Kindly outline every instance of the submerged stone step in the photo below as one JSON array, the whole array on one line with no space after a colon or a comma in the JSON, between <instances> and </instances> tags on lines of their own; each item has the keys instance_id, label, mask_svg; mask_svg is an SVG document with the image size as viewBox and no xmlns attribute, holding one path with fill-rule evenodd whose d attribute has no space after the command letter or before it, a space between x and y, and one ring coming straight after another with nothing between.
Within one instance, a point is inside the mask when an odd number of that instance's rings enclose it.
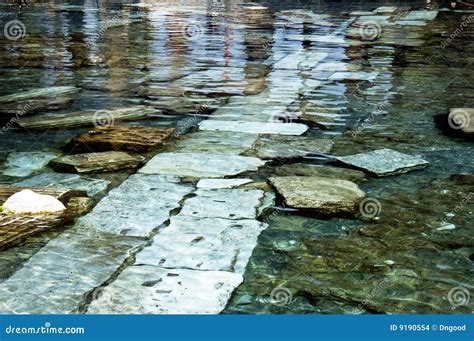
<instances>
[{"instance_id":1,"label":"submerged stone step","mask_svg":"<svg viewBox=\"0 0 474 341\"><path fill-rule=\"evenodd\" d=\"M29 100L34 98L43 97L56 97L73 94L79 92L80 90L79 88L72 86L57 86L55 87L51 87L36 89L31 90L15 94L8 95L0 97L0 103L6 103L20 101Z\"/></svg>"},{"instance_id":2,"label":"submerged stone step","mask_svg":"<svg viewBox=\"0 0 474 341\"><path fill-rule=\"evenodd\" d=\"M223 271L199 271L183 269L169 269L152 266L143 265L141 266L132 266L124 270L116 280L102 291L97 300L93 301L90 305L87 312L93 314L121 314L125 311L129 314L218 314L223 310L233 291L243 280L240 274Z\"/></svg>"},{"instance_id":3,"label":"submerged stone step","mask_svg":"<svg viewBox=\"0 0 474 341\"><path fill-rule=\"evenodd\" d=\"M309 127L300 123L284 123L262 122L232 121L207 120L200 123L198 127L202 130L219 131L226 131L246 133L263 134L300 135L301 135L308 130Z\"/></svg>"},{"instance_id":4,"label":"submerged stone step","mask_svg":"<svg viewBox=\"0 0 474 341\"><path fill-rule=\"evenodd\" d=\"M93 153L79 154L60 157L52 160L49 163L50 167L59 172L74 173L83 173L108 172L139 167L144 162L145 158L141 156L133 156L124 152L110 151L109 152Z\"/></svg>"},{"instance_id":5,"label":"submerged stone step","mask_svg":"<svg viewBox=\"0 0 474 341\"><path fill-rule=\"evenodd\" d=\"M288 176L284 177L270 177L269 181L284 199L286 205L294 208L315 210L325 215L344 214L353 214L357 212L360 201L365 197L365 193L354 183L349 181L329 178L317 177Z\"/></svg>"},{"instance_id":6,"label":"submerged stone step","mask_svg":"<svg viewBox=\"0 0 474 341\"><path fill-rule=\"evenodd\" d=\"M420 158L405 154L389 149L380 149L369 152L357 154L348 156L336 157L337 160L351 166L363 169L380 177L405 173L409 171L424 168L428 166L430 163Z\"/></svg>"},{"instance_id":7,"label":"submerged stone step","mask_svg":"<svg viewBox=\"0 0 474 341\"><path fill-rule=\"evenodd\" d=\"M65 129L86 126L109 126L114 124L114 122L125 121L130 121L149 118L159 114L159 110L145 106L134 106L134 107L110 109L108 110L101 110L94 112L78 112L59 115L45 115L21 118L17 122L20 126L26 129L31 130Z\"/></svg>"},{"instance_id":8,"label":"submerged stone step","mask_svg":"<svg viewBox=\"0 0 474 341\"><path fill-rule=\"evenodd\" d=\"M189 194L193 189L190 185L179 183L179 178L168 176L137 174L133 175L118 187L109 192L109 194L96 205L93 211L79 220L80 225L102 231L122 235L146 237L155 229L169 219L170 211L179 207L179 203L185 195Z\"/></svg>"},{"instance_id":9,"label":"submerged stone step","mask_svg":"<svg viewBox=\"0 0 474 341\"><path fill-rule=\"evenodd\" d=\"M333 142L328 139L317 139L306 137L280 136L271 136L261 136L256 142L253 147L253 150L249 152L250 155L254 154L261 159L276 159L295 158L313 154L326 154L330 152L333 146Z\"/></svg>"},{"instance_id":10,"label":"submerged stone step","mask_svg":"<svg viewBox=\"0 0 474 341\"><path fill-rule=\"evenodd\" d=\"M2 172L3 175L14 177L26 177L40 170L46 166L52 160L60 156L56 153L50 152L13 152L8 155L5 165L5 167Z\"/></svg>"},{"instance_id":11,"label":"submerged stone step","mask_svg":"<svg viewBox=\"0 0 474 341\"><path fill-rule=\"evenodd\" d=\"M165 174L181 176L204 177L214 178L219 177L234 175L247 171L254 171L265 164L265 162L256 158L229 154L207 153L161 153L152 158L139 172L145 174Z\"/></svg>"},{"instance_id":12,"label":"submerged stone step","mask_svg":"<svg viewBox=\"0 0 474 341\"><path fill-rule=\"evenodd\" d=\"M159 146L174 133L174 128L154 128L139 126L134 126L114 125L109 127L97 127L77 136L71 141L70 146L74 151L80 150L95 151L127 151L140 153L149 151Z\"/></svg>"}]
</instances>

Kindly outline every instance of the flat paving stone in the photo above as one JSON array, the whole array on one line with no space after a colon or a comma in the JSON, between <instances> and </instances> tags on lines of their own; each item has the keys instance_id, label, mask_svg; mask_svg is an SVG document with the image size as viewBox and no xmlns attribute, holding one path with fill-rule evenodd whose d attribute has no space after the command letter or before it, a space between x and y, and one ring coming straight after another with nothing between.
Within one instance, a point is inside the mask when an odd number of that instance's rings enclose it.
<instances>
[{"instance_id":1,"label":"flat paving stone","mask_svg":"<svg viewBox=\"0 0 474 341\"><path fill-rule=\"evenodd\" d=\"M196 184L197 188L208 189L216 189L231 188L254 182L250 179L245 179L237 178L235 179L202 179Z\"/></svg>"},{"instance_id":2,"label":"flat paving stone","mask_svg":"<svg viewBox=\"0 0 474 341\"><path fill-rule=\"evenodd\" d=\"M349 181L343 180L319 177L307 177L289 176L287 177L273 177L269 178L270 182L284 199L286 205L290 207L295 208L314 210L326 215L341 214L353 214L357 212L359 202L365 197L365 193L354 183Z\"/></svg>"},{"instance_id":3,"label":"flat paving stone","mask_svg":"<svg viewBox=\"0 0 474 341\"><path fill-rule=\"evenodd\" d=\"M232 219L249 219L257 217L257 207L259 207L264 196L264 192L259 190L239 189L221 189L217 190L199 189L194 193L197 195L186 201L180 213L181 215L202 218L214 217Z\"/></svg>"},{"instance_id":4,"label":"flat paving stone","mask_svg":"<svg viewBox=\"0 0 474 341\"><path fill-rule=\"evenodd\" d=\"M255 155L256 156L262 159L278 159L302 157L313 154L326 154L330 152L333 146L333 142L328 139L318 139L302 137L282 136L265 136L259 138L256 142L253 148Z\"/></svg>"},{"instance_id":5,"label":"flat paving stone","mask_svg":"<svg viewBox=\"0 0 474 341\"><path fill-rule=\"evenodd\" d=\"M281 176L314 176L332 178L344 180L355 181L361 181L366 179L364 172L358 170L322 165L305 164L299 163L295 163L293 164L286 164L279 167L275 170L275 174Z\"/></svg>"},{"instance_id":6,"label":"flat paving stone","mask_svg":"<svg viewBox=\"0 0 474 341\"><path fill-rule=\"evenodd\" d=\"M254 171L265 164L265 162L257 158L228 154L194 153L161 153L152 158L139 172L145 174L165 174L181 176L204 177L208 177L213 178L234 175L247 171Z\"/></svg>"},{"instance_id":7,"label":"flat paving stone","mask_svg":"<svg viewBox=\"0 0 474 341\"><path fill-rule=\"evenodd\" d=\"M71 86L57 86L55 87L51 87L36 89L14 94L3 96L0 97L0 103L6 103L11 102L28 100L40 97L55 97L73 94L79 92L80 90L79 88Z\"/></svg>"},{"instance_id":8,"label":"flat paving stone","mask_svg":"<svg viewBox=\"0 0 474 341\"><path fill-rule=\"evenodd\" d=\"M348 165L362 169L374 174L380 177L404 173L413 170L424 168L428 166L429 162L417 157L405 154L389 149L380 149L369 152L347 156L336 157L336 159Z\"/></svg>"},{"instance_id":9,"label":"flat paving stone","mask_svg":"<svg viewBox=\"0 0 474 341\"><path fill-rule=\"evenodd\" d=\"M296 135L301 135L308 130L308 126L300 123L284 123L262 122L231 121L206 120L200 123L198 127L202 130L221 131L228 131L242 133L267 134Z\"/></svg>"},{"instance_id":10,"label":"flat paving stone","mask_svg":"<svg viewBox=\"0 0 474 341\"><path fill-rule=\"evenodd\" d=\"M87 312L93 314L121 314L125 311L129 314L218 314L225 308L226 304L235 288L244 280L240 274L223 271L199 271L183 269L167 269L159 267L143 265L144 266L132 266L124 270L115 281L102 290L99 298L91 303Z\"/></svg>"},{"instance_id":11,"label":"flat paving stone","mask_svg":"<svg viewBox=\"0 0 474 341\"><path fill-rule=\"evenodd\" d=\"M96 205L92 212L81 218L79 222L84 225L101 231L131 236L148 236L153 230L161 225L169 219L170 211L179 207L179 203L185 195L189 194L194 189L190 185L179 183L179 178L168 176L136 174L130 177L118 187L114 189Z\"/></svg>"},{"instance_id":12,"label":"flat paving stone","mask_svg":"<svg viewBox=\"0 0 474 341\"><path fill-rule=\"evenodd\" d=\"M268 226L264 223L250 219L240 219L236 220L216 218L196 218L179 215L172 218L170 225L163 229L154 238L152 244L137 254L136 265L150 265L176 269L191 269L203 271L229 271L243 275L244 271L261 231Z\"/></svg>"},{"instance_id":13,"label":"flat paving stone","mask_svg":"<svg viewBox=\"0 0 474 341\"><path fill-rule=\"evenodd\" d=\"M84 303L86 294L92 291L106 281L119 268L134 249L143 244L142 240L132 239L115 235L101 233L95 230L78 229L63 232L60 236L52 240L33 256L16 272L11 277L0 283L0 314L67 314L77 312L80 305Z\"/></svg>"}]
</instances>

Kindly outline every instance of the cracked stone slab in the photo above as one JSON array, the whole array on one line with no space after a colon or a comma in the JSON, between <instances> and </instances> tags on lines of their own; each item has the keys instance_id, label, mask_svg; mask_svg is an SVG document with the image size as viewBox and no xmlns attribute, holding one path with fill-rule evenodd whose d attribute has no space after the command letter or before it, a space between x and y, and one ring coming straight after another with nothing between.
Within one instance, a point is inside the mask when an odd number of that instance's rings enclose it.
<instances>
[{"instance_id":1,"label":"cracked stone slab","mask_svg":"<svg viewBox=\"0 0 474 341\"><path fill-rule=\"evenodd\" d=\"M85 191L88 196L93 196L101 192L106 190L110 182L102 179L96 179L84 177L76 174L56 173L43 173L17 183L15 185L21 186L44 187L49 187L63 189L71 189Z\"/></svg>"},{"instance_id":2,"label":"cracked stone slab","mask_svg":"<svg viewBox=\"0 0 474 341\"><path fill-rule=\"evenodd\" d=\"M242 276L238 274L224 271L199 271L183 269L166 269L158 267L143 265L145 266L133 266L124 270L113 283L103 289L99 298L91 303L87 313L98 314L120 314L125 311L130 314L218 314L223 310L233 291L243 280Z\"/></svg>"},{"instance_id":3,"label":"cracked stone slab","mask_svg":"<svg viewBox=\"0 0 474 341\"><path fill-rule=\"evenodd\" d=\"M178 178L169 176L134 174L118 187L109 192L108 196L102 199L89 214L79 219L80 223L101 231L131 236L147 236L156 228L163 224L169 217L170 211L179 207L179 202L188 194L193 190L192 186L184 184L178 183Z\"/></svg>"},{"instance_id":4,"label":"cracked stone slab","mask_svg":"<svg viewBox=\"0 0 474 341\"><path fill-rule=\"evenodd\" d=\"M312 209L327 215L332 214L352 214L356 212L359 202L365 197L365 193L354 183L350 181L312 176L310 177L289 176L287 177L273 177L269 178L270 182L284 199L286 205L290 207L304 209Z\"/></svg>"},{"instance_id":5,"label":"cracked stone slab","mask_svg":"<svg viewBox=\"0 0 474 341\"><path fill-rule=\"evenodd\" d=\"M234 175L247 171L255 171L266 163L258 158L228 154L212 153L161 153L152 158L139 172L145 174L166 174L180 176L204 177L213 178Z\"/></svg>"},{"instance_id":6,"label":"cracked stone slab","mask_svg":"<svg viewBox=\"0 0 474 341\"><path fill-rule=\"evenodd\" d=\"M295 135L300 135L306 132L309 128L307 125L299 123L285 123L263 122L232 121L231 121L208 120L200 122L199 126L200 130L221 131L229 131L241 133L268 134Z\"/></svg>"},{"instance_id":7,"label":"cracked stone slab","mask_svg":"<svg viewBox=\"0 0 474 341\"><path fill-rule=\"evenodd\" d=\"M193 133L185 135L184 138L177 143L178 150L187 153L204 153L227 154L239 154L246 150L251 148L256 138L255 134L236 134L232 132L210 131L197 131Z\"/></svg>"},{"instance_id":8,"label":"cracked stone slab","mask_svg":"<svg viewBox=\"0 0 474 341\"><path fill-rule=\"evenodd\" d=\"M304 137L280 136L261 136L256 142L254 146L254 152L257 157L264 159L292 158L301 157L313 154L326 154L330 152L333 146L333 142L328 139L316 139Z\"/></svg>"},{"instance_id":9,"label":"cracked stone slab","mask_svg":"<svg viewBox=\"0 0 474 341\"><path fill-rule=\"evenodd\" d=\"M380 177L405 173L412 170L421 169L428 166L429 162L417 157L405 154L389 149L380 149L369 152L340 157L336 157L337 160L346 164L352 166L365 170Z\"/></svg>"},{"instance_id":10,"label":"cracked stone slab","mask_svg":"<svg viewBox=\"0 0 474 341\"><path fill-rule=\"evenodd\" d=\"M216 190L198 189L195 196L186 200L180 214L187 216L202 218L214 217L230 219L253 219L257 217L257 209L261 204L264 197L264 192L260 190L240 189L222 189Z\"/></svg>"},{"instance_id":11,"label":"cracked stone slab","mask_svg":"<svg viewBox=\"0 0 474 341\"><path fill-rule=\"evenodd\" d=\"M236 187L247 184L253 182L253 180L249 179L245 179L237 178L235 179L202 179L196 184L197 188L212 189L216 189L231 188Z\"/></svg>"},{"instance_id":12,"label":"cracked stone slab","mask_svg":"<svg viewBox=\"0 0 474 341\"><path fill-rule=\"evenodd\" d=\"M264 223L249 219L233 220L218 218L196 218L178 215L172 218L170 225L162 230L154 237L152 245L145 248L136 256L136 265L150 265L168 268L194 269L204 271L229 271L238 273L243 275L246 266L256 244L260 232L268 226Z\"/></svg>"},{"instance_id":13,"label":"cracked stone slab","mask_svg":"<svg viewBox=\"0 0 474 341\"><path fill-rule=\"evenodd\" d=\"M104 282L119 268L134 249L141 245L144 241L121 236L107 234L92 230L74 228L74 229L64 232L58 237L52 240L26 262L21 269L0 284L0 314L65 314L75 312L83 302L86 295Z\"/></svg>"}]
</instances>

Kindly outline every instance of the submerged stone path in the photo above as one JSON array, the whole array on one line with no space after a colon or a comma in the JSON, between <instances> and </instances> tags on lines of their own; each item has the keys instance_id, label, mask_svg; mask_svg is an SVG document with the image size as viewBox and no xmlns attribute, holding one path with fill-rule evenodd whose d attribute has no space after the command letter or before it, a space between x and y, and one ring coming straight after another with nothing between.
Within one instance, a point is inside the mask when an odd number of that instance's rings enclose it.
<instances>
[{"instance_id":1,"label":"submerged stone path","mask_svg":"<svg viewBox=\"0 0 474 341\"><path fill-rule=\"evenodd\" d=\"M66 313L77 312L100 313L219 313L224 309L232 293L242 281L244 272L260 233L267 225L257 219L264 209L274 204L273 194L259 189L239 188L239 181L225 178L254 171L266 164L260 157L241 156L254 146L263 133L299 137L309 128L304 124L291 122L288 118L288 108L296 102L304 108L303 113L317 122L328 120L330 125L344 119L340 113L346 106L345 86L337 83L339 79L374 80L378 75L345 70L339 73L344 55L344 49L337 40L331 40L334 46L326 46L319 52L308 50L299 45L289 46L286 51L275 51L272 70L266 77L268 88L258 95L233 97L207 120L201 123L198 130L182 138L171 151L156 155L146 165L103 198L91 212L80 219L75 226L52 240L26 262L10 277L0 284L0 313ZM308 95L321 84L321 94L316 94L306 103L299 103L302 95ZM332 96L339 100L330 111L323 97ZM198 188L189 183L181 181L183 177L200 180ZM314 38L315 43L328 43L328 39Z\"/></svg>"}]
</instances>

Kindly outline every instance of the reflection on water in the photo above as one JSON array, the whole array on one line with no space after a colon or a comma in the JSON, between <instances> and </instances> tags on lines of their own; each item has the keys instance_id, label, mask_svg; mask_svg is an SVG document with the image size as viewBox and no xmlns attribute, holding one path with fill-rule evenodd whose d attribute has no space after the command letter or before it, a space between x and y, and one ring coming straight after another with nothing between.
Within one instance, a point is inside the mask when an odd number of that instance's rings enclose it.
<instances>
[{"instance_id":1,"label":"reflection on water","mask_svg":"<svg viewBox=\"0 0 474 341\"><path fill-rule=\"evenodd\" d=\"M386 3L374 1L344 3L340 2L309 3L272 1L250 6L238 1L159 1L122 2L84 0L64 4L60 1L33 1L20 11L11 4L0 4L2 25L17 19L24 25L17 40L2 37L0 60L1 96L47 86L74 85L83 89L73 96L73 104L54 112L51 107L36 115L47 115L144 104L163 110L158 119L142 121L141 125L177 127L177 135L185 135L207 116L224 120L303 122L311 127L307 135L311 138L331 138L335 144L331 155L344 155L384 148L422 156L432 164L422 171L381 179L370 178L360 184L369 197L377 198L382 210L376 220L322 219L289 210L273 210L263 218L270 226L260 237L244 276L244 282L234 293L224 312L233 313L467 313L473 306L454 306L445 298L449 290L460 286L472 292L473 250L472 227L472 181L461 181L452 175L473 172L473 149L469 142L444 136L434 125L432 117L454 107L472 107L474 74L471 70L474 32L471 23L447 45L446 40L469 13L440 12L435 19L406 24L406 16L399 18L399 25L386 25L386 18L371 18L381 30L374 39L359 39L354 24L363 13ZM86 129L70 129L42 132L9 129L0 134L0 160L5 163L10 153L39 151L62 153L61 147L71 138ZM62 233L54 230L1 253L0 278L7 279L47 242ZM276 172L279 162L274 162L251 176L255 180L264 181ZM294 161L324 165L332 160L319 154ZM117 185L127 176L127 172L100 176ZM397 6L425 7L424 1L397 2ZM2 175L2 182L11 184L23 179ZM16 116L11 111L2 116L2 125ZM232 148L217 139L215 148ZM266 101L251 98L264 92ZM30 175L50 171L42 167ZM174 141L164 148L172 150Z\"/></svg>"}]
</instances>

